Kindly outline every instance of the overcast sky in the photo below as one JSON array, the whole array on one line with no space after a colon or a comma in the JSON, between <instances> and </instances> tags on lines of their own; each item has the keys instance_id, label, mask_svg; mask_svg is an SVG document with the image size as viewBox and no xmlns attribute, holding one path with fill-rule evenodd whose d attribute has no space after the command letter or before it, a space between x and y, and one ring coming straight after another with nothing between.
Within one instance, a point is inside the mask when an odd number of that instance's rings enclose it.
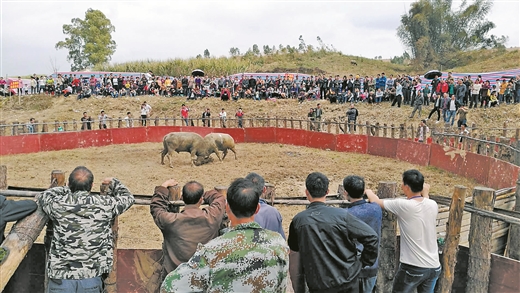
<instances>
[{"instance_id":1,"label":"overcast sky","mask_svg":"<svg viewBox=\"0 0 520 293\"><path fill-rule=\"evenodd\" d=\"M300 34L308 44L317 45L316 36L343 53L371 58L381 55L384 59L403 54L404 48L395 34L400 22L400 18L408 9L412 1L256 1L249 0L235 1L33 1L11 1L1 0L1 62L0 75L8 76L52 73L53 63L59 71L70 71L70 63L65 59L68 53L65 49L55 50L55 44L66 37L62 31L63 24L70 24L72 18L83 18L88 8L101 10L117 29L112 38L118 43L116 51L112 58L112 63L152 59L157 60L194 57L208 49L212 56L229 56L230 47L237 47L243 53L254 44L275 46L284 45L298 46ZM518 0L495 1L489 19L497 25L492 34L509 36L507 47L519 47L520 5Z\"/></svg>"}]
</instances>

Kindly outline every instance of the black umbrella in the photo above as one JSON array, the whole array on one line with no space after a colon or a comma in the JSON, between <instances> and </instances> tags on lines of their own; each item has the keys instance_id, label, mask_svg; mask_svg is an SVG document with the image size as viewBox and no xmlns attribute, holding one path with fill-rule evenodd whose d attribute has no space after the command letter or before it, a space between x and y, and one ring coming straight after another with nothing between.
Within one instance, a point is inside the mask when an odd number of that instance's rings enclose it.
<instances>
[{"instance_id":1,"label":"black umbrella","mask_svg":"<svg viewBox=\"0 0 520 293\"><path fill-rule=\"evenodd\" d=\"M437 76L440 77L442 76L442 72L441 72L437 70L431 70L429 71L423 76L427 79L434 79L436 75Z\"/></svg>"},{"instance_id":2,"label":"black umbrella","mask_svg":"<svg viewBox=\"0 0 520 293\"><path fill-rule=\"evenodd\" d=\"M203 71L199 69L196 69L192 71L192 76L203 76L205 75L204 71Z\"/></svg>"}]
</instances>

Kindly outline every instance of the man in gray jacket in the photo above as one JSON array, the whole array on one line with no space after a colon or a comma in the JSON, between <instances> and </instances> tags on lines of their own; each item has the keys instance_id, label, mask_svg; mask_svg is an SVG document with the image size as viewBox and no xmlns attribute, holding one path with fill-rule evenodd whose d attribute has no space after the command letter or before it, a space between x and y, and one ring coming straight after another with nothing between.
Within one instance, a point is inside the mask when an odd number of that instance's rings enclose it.
<instances>
[{"instance_id":1,"label":"man in gray jacket","mask_svg":"<svg viewBox=\"0 0 520 293\"><path fill-rule=\"evenodd\" d=\"M465 84L463 83L462 79L458 79L458 83L455 90L456 90L456 97L459 104L464 105L464 99L466 95L467 88Z\"/></svg>"},{"instance_id":2,"label":"man in gray jacket","mask_svg":"<svg viewBox=\"0 0 520 293\"><path fill-rule=\"evenodd\" d=\"M417 96L414 102L414 108L409 118L413 118L417 110L419 111L418 114L419 118L421 118L422 106L424 102L424 97L421 91L418 91Z\"/></svg>"}]
</instances>

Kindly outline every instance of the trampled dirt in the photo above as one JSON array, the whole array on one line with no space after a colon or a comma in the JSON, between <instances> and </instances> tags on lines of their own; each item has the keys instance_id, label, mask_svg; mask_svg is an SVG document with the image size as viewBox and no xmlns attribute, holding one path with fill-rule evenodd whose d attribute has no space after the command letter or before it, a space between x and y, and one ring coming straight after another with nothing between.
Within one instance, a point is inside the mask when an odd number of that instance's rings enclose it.
<instances>
[{"instance_id":1,"label":"trampled dirt","mask_svg":"<svg viewBox=\"0 0 520 293\"><path fill-rule=\"evenodd\" d=\"M84 165L93 171L95 178L95 189L98 190L102 179L106 177L117 177L135 194L146 194L151 196L155 186L171 178L175 178L181 185L190 180L198 180L207 189L217 186L227 186L235 178L242 177L253 171L263 175L267 181L275 186L277 196L304 196L304 181L309 172L318 171L324 173L330 180L330 193L335 193L344 176L355 174L365 177L367 188L377 189L378 181L392 181L400 183L402 171L414 168L420 170L431 185L431 194L451 196L455 185L463 185L469 188L468 193L475 186L475 182L432 167L419 167L408 163L386 158L349 153L344 153L294 146L275 144L257 144L245 143L237 145L237 161L231 153L220 163L213 154L214 162L192 168L189 153L174 154L172 161L175 168L160 164L160 153L163 143L142 143L144 144L116 145L102 147L6 156L0 157L0 164L8 166L8 185L16 186L48 188L51 170L63 170L67 176L77 165ZM162 235L155 225L149 212L149 206L135 205L121 216L119 225L120 233L119 248L161 248ZM305 207L301 206L275 205L282 213L286 234L292 217ZM44 238L40 235L39 242Z\"/></svg>"}]
</instances>

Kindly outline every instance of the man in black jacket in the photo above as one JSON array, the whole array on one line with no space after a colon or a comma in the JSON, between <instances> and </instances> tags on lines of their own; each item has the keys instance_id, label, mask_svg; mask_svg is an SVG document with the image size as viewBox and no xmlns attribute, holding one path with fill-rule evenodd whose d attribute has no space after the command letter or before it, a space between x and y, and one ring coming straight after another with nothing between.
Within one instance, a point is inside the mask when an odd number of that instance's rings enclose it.
<instances>
[{"instance_id":1,"label":"man in black jacket","mask_svg":"<svg viewBox=\"0 0 520 293\"><path fill-rule=\"evenodd\" d=\"M7 222L12 222L21 219L30 214L36 210L37 206L36 202L33 200L21 200L17 201L9 200L4 196L0 195L0 245L4 240L4 232Z\"/></svg>"},{"instance_id":2,"label":"man in black jacket","mask_svg":"<svg viewBox=\"0 0 520 293\"><path fill-rule=\"evenodd\" d=\"M290 249L290 266L289 270L293 287L295 292L304 292L305 281L311 293L316 292L324 293L335 292L350 292L355 293L359 292L358 276L362 268L373 265L377 258L379 243L377 233L365 223L345 210L325 205L326 196L328 192L329 180L323 173L315 172L308 175L306 181L306 196L311 203L305 211L301 212L294 217L289 228L288 242ZM355 246L358 242L364 247L360 257Z\"/></svg>"}]
</instances>

